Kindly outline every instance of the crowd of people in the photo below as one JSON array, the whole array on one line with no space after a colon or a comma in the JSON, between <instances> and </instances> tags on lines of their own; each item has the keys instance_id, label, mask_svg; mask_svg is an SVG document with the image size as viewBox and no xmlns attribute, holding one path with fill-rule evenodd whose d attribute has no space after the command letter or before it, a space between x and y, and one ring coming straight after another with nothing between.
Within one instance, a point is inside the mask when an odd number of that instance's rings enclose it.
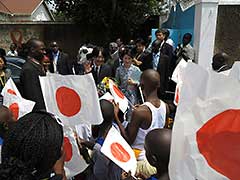
<instances>
[{"instance_id":1,"label":"crowd of people","mask_svg":"<svg viewBox=\"0 0 240 180\"><path fill-rule=\"evenodd\" d=\"M61 50L56 42L52 42L48 51L43 42L37 39L30 39L18 53L16 45L12 44L6 56L14 56L19 55L26 58L26 62L23 66L20 77L21 87L20 92L24 98L36 102L32 112L16 121L6 106L0 106L0 146L2 143L0 171L0 179L13 180L52 179L66 179L64 171L63 128L54 115L47 113L38 76L45 76L49 73L57 73L63 75L77 74L81 75L92 73L97 88L105 77L112 77L129 102L128 112L124 115L119 109L119 104L113 103L106 100L100 100L101 109L104 121L100 125L92 127L92 136L90 141L76 137L80 148L86 148L92 151L89 168L74 179L94 179L99 180L108 179L112 180L131 179L130 172L124 172L110 160L101 153L100 149L110 128L115 126L134 151L137 161L137 171L135 176L142 179L150 179L169 180L168 167L170 153L171 133L169 117L174 118L175 107L173 103L173 97L171 93L175 91L175 85L171 82L170 78L176 65L182 60L195 62L195 52L190 44L193 35L186 33L183 37L182 43L175 47L174 42L170 39L168 30L162 29L155 32L156 40L148 42L141 38L129 41L126 45L119 39L110 43L108 49L88 44L86 45L85 60L79 58L75 61L71 61L68 55ZM228 62L228 57L224 52L213 56L213 69L219 72L230 69ZM6 67L5 53L1 53L0 60L0 72L1 90L12 73ZM99 90L99 98L103 95Z\"/></svg>"}]
</instances>

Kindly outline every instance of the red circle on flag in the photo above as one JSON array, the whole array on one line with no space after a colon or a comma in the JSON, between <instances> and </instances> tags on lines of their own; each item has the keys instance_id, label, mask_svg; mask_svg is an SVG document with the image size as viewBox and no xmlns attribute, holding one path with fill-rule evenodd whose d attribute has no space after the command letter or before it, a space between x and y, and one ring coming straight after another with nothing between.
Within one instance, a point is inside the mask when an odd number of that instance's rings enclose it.
<instances>
[{"instance_id":1,"label":"red circle on flag","mask_svg":"<svg viewBox=\"0 0 240 180\"><path fill-rule=\"evenodd\" d=\"M211 119L198 130L197 135L197 142L200 153L204 156L210 166L217 171L230 179L239 179L240 155L240 110L227 110L217 115Z\"/></svg>"},{"instance_id":2,"label":"red circle on flag","mask_svg":"<svg viewBox=\"0 0 240 180\"><path fill-rule=\"evenodd\" d=\"M10 111L11 111L15 119L15 121L17 121L19 116L19 105L16 103L12 103L9 107Z\"/></svg>"},{"instance_id":3,"label":"red circle on flag","mask_svg":"<svg viewBox=\"0 0 240 180\"><path fill-rule=\"evenodd\" d=\"M81 101L80 97L76 91L72 89L65 87L61 87L57 89L56 94L56 99L58 108L61 113L66 116L69 117L76 115L80 111L81 107Z\"/></svg>"},{"instance_id":4,"label":"red circle on flag","mask_svg":"<svg viewBox=\"0 0 240 180\"><path fill-rule=\"evenodd\" d=\"M17 95L15 91L11 89L8 89L7 91L8 93L13 95Z\"/></svg>"},{"instance_id":5,"label":"red circle on flag","mask_svg":"<svg viewBox=\"0 0 240 180\"><path fill-rule=\"evenodd\" d=\"M116 142L114 143L112 143L110 147L112 155L119 161L122 162L126 162L130 160L130 156L128 152L124 149L122 145Z\"/></svg>"},{"instance_id":6,"label":"red circle on flag","mask_svg":"<svg viewBox=\"0 0 240 180\"><path fill-rule=\"evenodd\" d=\"M70 141L68 137L64 137L64 146L63 144L64 148L65 156L65 160L63 161L68 162L72 159L72 157L73 155L71 142Z\"/></svg>"},{"instance_id":7,"label":"red circle on flag","mask_svg":"<svg viewBox=\"0 0 240 180\"><path fill-rule=\"evenodd\" d=\"M113 89L116 94L122 99L124 99L124 95L119 89L116 85L113 85Z\"/></svg>"}]
</instances>

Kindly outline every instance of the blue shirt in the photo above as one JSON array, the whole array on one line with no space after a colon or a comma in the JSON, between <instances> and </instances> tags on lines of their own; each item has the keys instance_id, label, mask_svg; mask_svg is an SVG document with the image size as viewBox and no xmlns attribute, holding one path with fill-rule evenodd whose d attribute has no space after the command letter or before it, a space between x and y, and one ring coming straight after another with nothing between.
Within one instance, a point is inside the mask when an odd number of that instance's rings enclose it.
<instances>
[{"instance_id":1,"label":"blue shirt","mask_svg":"<svg viewBox=\"0 0 240 180\"><path fill-rule=\"evenodd\" d=\"M153 176L152 176L147 179L148 180L159 180Z\"/></svg>"},{"instance_id":2,"label":"blue shirt","mask_svg":"<svg viewBox=\"0 0 240 180\"><path fill-rule=\"evenodd\" d=\"M158 54L153 53L153 69L156 70L157 70L158 65L160 57L160 52L156 53Z\"/></svg>"},{"instance_id":3,"label":"blue shirt","mask_svg":"<svg viewBox=\"0 0 240 180\"><path fill-rule=\"evenodd\" d=\"M0 136L0 145L3 145L3 140Z\"/></svg>"}]
</instances>

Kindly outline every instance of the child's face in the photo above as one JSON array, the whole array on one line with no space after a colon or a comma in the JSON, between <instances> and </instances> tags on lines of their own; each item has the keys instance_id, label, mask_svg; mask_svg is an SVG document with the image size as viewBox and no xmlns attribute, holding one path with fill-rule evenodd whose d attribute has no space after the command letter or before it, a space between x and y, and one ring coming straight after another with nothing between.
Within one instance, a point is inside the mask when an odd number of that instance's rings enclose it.
<instances>
[{"instance_id":1,"label":"child's face","mask_svg":"<svg viewBox=\"0 0 240 180\"><path fill-rule=\"evenodd\" d=\"M16 121L13 116L11 112L12 111L7 110L9 111L2 112L0 116L0 135L2 138L6 135L5 134L12 125L13 125L14 121Z\"/></svg>"},{"instance_id":2,"label":"child's face","mask_svg":"<svg viewBox=\"0 0 240 180\"><path fill-rule=\"evenodd\" d=\"M2 58L0 58L0 69L3 69L4 65L4 62Z\"/></svg>"}]
</instances>

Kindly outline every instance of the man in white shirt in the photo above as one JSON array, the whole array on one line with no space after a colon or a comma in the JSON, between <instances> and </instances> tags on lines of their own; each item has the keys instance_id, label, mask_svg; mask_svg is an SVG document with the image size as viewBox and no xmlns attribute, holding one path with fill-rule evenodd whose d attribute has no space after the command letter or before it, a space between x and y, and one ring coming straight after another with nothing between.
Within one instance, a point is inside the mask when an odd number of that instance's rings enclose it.
<instances>
[{"instance_id":1,"label":"man in white shirt","mask_svg":"<svg viewBox=\"0 0 240 180\"><path fill-rule=\"evenodd\" d=\"M14 43L13 42L10 46L10 50L7 54L7 56L18 56L18 52L16 51L17 47L18 46Z\"/></svg>"}]
</instances>

